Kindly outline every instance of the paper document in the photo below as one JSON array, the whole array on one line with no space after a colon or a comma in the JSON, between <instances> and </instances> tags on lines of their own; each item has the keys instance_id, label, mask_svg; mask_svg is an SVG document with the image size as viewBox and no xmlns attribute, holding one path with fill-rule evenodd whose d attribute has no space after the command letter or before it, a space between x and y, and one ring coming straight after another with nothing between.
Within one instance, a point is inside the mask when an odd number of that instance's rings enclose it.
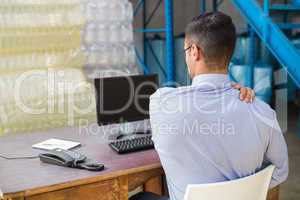
<instances>
[{"instance_id":1,"label":"paper document","mask_svg":"<svg viewBox=\"0 0 300 200\"><path fill-rule=\"evenodd\" d=\"M58 148L62 149L67 150L77 147L81 145L79 142L69 141L65 140L57 139L52 138L37 144L34 144L32 147L34 148L46 150L52 150Z\"/></svg>"}]
</instances>

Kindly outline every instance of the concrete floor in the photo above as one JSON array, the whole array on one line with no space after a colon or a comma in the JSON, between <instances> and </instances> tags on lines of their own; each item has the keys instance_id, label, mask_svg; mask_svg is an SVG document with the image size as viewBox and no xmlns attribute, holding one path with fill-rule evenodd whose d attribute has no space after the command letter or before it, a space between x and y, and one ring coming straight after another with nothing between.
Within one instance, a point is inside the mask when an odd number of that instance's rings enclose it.
<instances>
[{"instance_id":1,"label":"concrete floor","mask_svg":"<svg viewBox=\"0 0 300 200\"><path fill-rule=\"evenodd\" d=\"M300 109L294 106L289 106L288 123L288 129L287 133L285 133L286 140L288 145L289 155L289 160L290 170L288 179L281 187L281 196L280 200L300 200L300 137L297 136L297 132L299 129L300 123L299 125L298 119L299 113L298 115L299 110Z\"/></svg>"}]
</instances>

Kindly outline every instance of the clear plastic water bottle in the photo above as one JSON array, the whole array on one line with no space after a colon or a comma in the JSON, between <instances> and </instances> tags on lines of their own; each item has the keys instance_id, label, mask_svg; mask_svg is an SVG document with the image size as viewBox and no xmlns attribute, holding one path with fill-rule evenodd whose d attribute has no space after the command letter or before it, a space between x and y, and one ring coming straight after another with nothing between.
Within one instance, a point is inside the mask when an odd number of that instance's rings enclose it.
<instances>
[{"instance_id":1,"label":"clear plastic water bottle","mask_svg":"<svg viewBox=\"0 0 300 200\"><path fill-rule=\"evenodd\" d=\"M109 10L110 8L111 16L111 20L114 21L120 21L124 20L124 16L123 12L125 11L125 7L122 1L118 0L112 0L109 5L110 5Z\"/></svg>"},{"instance_id":2,"label":"clear plastic water bottle","mask_svg":"<svg viewBox=\"0 0 300 200\"><path fill-rule=\"evenodd\" d=\"M120 50L120 58L119 56L120 60L120 65L125 68L128 66L128 58L129 54L128 53L128 49L127 45L122 44L124 45L119 45L119 47L118 47Z\"/></svg>"},{"instance_id":3,"label":"clear plastic water bottle","mask_svg":"<svg viewBox=\"0 0 300 200\"><path fill-rule=\"evenodd\" d=\"M119 42L121 38L120 37L121 33L120 35L120 23L116 23L118 22L111 24L109 27L110 35L109 42L113 43L117 43Z\"/></svg>"},{"instance_id":4,"label":"clear plastic water bottle","mask_svg":"<svg viewBox=\"0 0 300 200\"><path fill-rule=\"evenodd\" d=\"M122 25L121 32L123 41L122 39L122 41L126 43L126 42L131 41L133 41L133 31L132 24L127 22L125 23L123 23Z\"/></svg>"},{"instance_id":5,"label":"clear plastic water bottle","mask_svg":"<svg viewBox=\"0 0 300 200\"><path fill-rule=\"evenodd\" d=\"M133 30L132 26L133 16L133 11L132 4L127 0L85 0L84 4L85 6L85 12L87 23L83 31L84 51L88 58L87 63L88 70L87 71L89 77L93 77L103 75L102 71L117 69L125 72L136 71L135 56L133 38Z\"/></svg>"},{"instance_id":6,"label":"clear plastic water bottle","mask_svg":"<svg viewBox=\"0 0 300 200\"><path fill-rule=\"evenodd\" d=\"M106 54L105 50L105 46L101 45L101 46L96 45L93 50L92 54L94 54L94 59L92 64L91 62L92 66L96 67L100 67L105 65L106 63L107 65L107 61L104 59L106 58L105 55Z\"/></svg>"},{"instance_id":7,"label":"clear plastic water bottle","mask_svg":"<svg viewBox=\"0 0 300 200\"><path fill-rule=\"evenodd\" d=\"M97 25L94 23L92 22L87 24L84 36L84 40L86 44L87 45L91 45L95 43L97 36Z\"/></svg>"},{"instance_id":8,"label":"clear plastic water bottle","mask_svg":"<svg viewBox=\"0 0 300 200\"><path fill-rule=\"evenodd\" d=\"M88 63L86 63L90 66L95 66L97 63L97 51L95 47L93 47L95 46L91 47L91 49L89 49L87 53L88 53Z\"/></svg>"},{"instance_id":9,"label":"clear plastic water bottle","mask_svg":"<svg viewBox=\"0 0 300 200\"><path fill-rule=\"evenodd\" d=\"M129 48L128 54L129 64L128 66L135 66L136 62L136 58L134 46L132 44Z\"/></svg>"},{"instance_id":10,"label":"clear plastic water bottle","mask_svg":"<svg viewBox=\"0 0 300 200\"><path fill-rule=\"evenodd\" d=\"M128 20L130 22L134 21L133 20L133 8L132 4L128 1L126 1L125 4L125 10L127 11L126 14L126 20Z\"/></svg>"},{"instance_id":11,"label":"clear plastic water bottle","mask_svg":"<svg viewBox=\"0 0 300 200\"><path fill-rule=\"evenodd\" d=\"M110 2L106 0L102 1L97 1L97 9L95 15L95 20L99 23L107 22L110 19L111 15L110 15L111 13L109 9L109 6Z\"/></svg>"},{"instance_id":12,"label":"clear plastic water bottle","mask_svg":"<svg viewBox=\"0 0 300 200\"><path fill-rule=\"evenodd\" d=\"M94 20L97 13L97 3L94 1L88 1L88 3L86 5L86 17L88 21L92 21Z\"/></svg>"},{"instance_id":13,"label":"clear plastic water bottle","mask_svg":"<svg viewBox=\"0 0 300 200\"><path fill-rule=\"evenodd\" d=\"M110 31L109 27L107 23L100 23L99 25L98 23L97 30L97 36L95 42L98 44L103 44L108 42L109 36L111 36L111 33L113 36L115 35L110 32Z\"/></svg>"}]
</instances>

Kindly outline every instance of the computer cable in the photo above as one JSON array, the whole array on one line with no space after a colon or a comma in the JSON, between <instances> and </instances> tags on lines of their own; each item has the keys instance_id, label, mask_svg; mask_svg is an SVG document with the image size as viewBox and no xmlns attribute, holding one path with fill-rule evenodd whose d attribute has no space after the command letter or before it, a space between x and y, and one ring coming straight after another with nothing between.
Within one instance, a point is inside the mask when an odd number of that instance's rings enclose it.
<instances>
[{"instance_id":1,"label":"computer cable","mask_svg":"<svg viewBox=\"0 0 300 200\"><path fill-rule=\"evenodd\" d=\"M11 157L5 156L0 154L0 158L2 158L8 160L20 160L24 159L22 160L27 159L36 159L40 157L38 156L29 156L15 157Z\"/></svg>"}]
</instances>

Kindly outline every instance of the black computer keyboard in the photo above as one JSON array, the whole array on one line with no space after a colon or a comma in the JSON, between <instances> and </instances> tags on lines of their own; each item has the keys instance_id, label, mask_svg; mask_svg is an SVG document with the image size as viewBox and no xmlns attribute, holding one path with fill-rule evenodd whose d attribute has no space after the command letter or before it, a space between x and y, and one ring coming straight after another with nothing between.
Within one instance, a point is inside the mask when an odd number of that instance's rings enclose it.
<instances>
[{"instance_id":1,"label":"black computer keyboard","mask_svg":"<svg viewBox=\"0 0 300 200\"><path fill-rule=\"evenodd\" d=\"M121 154L139 151L151 149L155 148L153 142L151 138L151 134L146 136L130 139L128 139L111 142L110 145L117 153Z\"/></svg>"}]
</instances>

